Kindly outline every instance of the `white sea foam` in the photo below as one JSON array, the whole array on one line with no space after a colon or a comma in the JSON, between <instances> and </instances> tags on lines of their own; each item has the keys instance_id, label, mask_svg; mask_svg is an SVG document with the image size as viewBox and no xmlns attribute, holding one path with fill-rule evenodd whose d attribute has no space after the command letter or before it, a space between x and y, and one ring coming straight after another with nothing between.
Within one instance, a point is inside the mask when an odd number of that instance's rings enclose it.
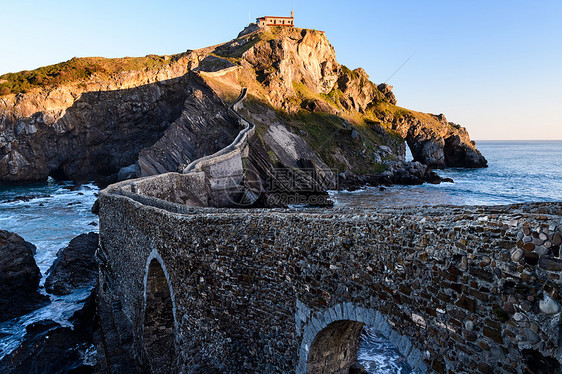
<instances>
[{"instance_id":1,"label":"white sea foam","mask_svg":"<svg viewBox=\"0 0 562 374\"><path fill-rule=\"evenodd\" d=\"M55 260L58 250L67 246L71 239L83 233L98 231L98 218L91 213L91 208L97 197L98 188L92 184L83 185L79 189L73 190L65 189L70 183L61 185L52 182L47 184L26 186L4 187L0 190L0 229L11 231L16 233L37 247L35 258L42 275L40 286L43 287L47 275L47 271ZM29 314L0 324L0 346L0 359L19 345L25 334L25 327L34 322L49 319L59 323L63 326L70 326L68 319L72 314L83 306L83 301L90 294L91 289L80 289L69 295L60 296L49 295L51 299L50 304ZM49 195L50 197L33 198L28 201L21 201L6 202L18 196L33 196ZM39 292L46 293L42 287Z\"/></svg>"},{"instance_id":2,"label":"white sea foam","mask_svg":"<svg viewBox=\"0 0 562 374\"><path fill-rule=\"evenodd\" d=\"M366 369L368 373L375 374L415 374L415 372L406 362L404 357L400 355L398 350L389 340L385 338L374 329L365 326L361 335L358 354L358 362Z\"/></svg>"}]
</instances>

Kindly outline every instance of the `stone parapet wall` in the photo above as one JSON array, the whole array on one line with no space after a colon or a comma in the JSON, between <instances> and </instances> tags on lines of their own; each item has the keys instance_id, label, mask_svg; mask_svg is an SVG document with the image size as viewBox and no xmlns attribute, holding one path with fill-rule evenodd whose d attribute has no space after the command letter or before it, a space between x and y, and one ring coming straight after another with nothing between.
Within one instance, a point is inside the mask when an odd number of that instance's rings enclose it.
<instances>
[{"instance_id":1,"label":"stone parapet wall","mask_svg":"<svg viewBox=\"0 0 562 374\"><path fill-rule=\"evenodd\" d=\"M562 262L559 256L562 203L520 205L505 207L441 207L382 209L377 211L325 209L297 210L259 210L194 209L169 203L165 206L105 191L100 194L100 241L105 263L101 276L102 298L121 300L123 312L133 324L134 350L141 352L144 314L144 278L150 254L158 253L165 267L174 299L176 353L175 369L185 372L196 366L217 368L227 373L252 372L306 372L310 350L320 332L337 321L354 321L375 327L397 344L403 355L418 371L504 373L524 372L526 363L525 354L531 353L560 359L560 294Z\"/></svg>"},{"instance_id":2,"label":"stone parapet wall","mask_svg":"<svg viewBox=\"0 0 562 374\"><path fill-rule=\"evenodd\" d=\"M110 193L126 195L141 200L145 203L152 205L158 204L168 206L172 203L182 204L193 207L201 207L208 206L209 198L205 181L205 173L199 171L186 175L178 173L168 173L125 181L111 185L105 190ZM156 204L155 200L161 200Z\"/></svg>"}]
</instances>

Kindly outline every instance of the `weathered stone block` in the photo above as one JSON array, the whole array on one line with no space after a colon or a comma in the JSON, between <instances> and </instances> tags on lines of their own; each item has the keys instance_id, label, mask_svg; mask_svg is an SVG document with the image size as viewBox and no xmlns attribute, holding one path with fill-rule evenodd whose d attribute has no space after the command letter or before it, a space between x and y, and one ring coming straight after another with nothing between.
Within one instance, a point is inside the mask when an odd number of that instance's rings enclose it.
<instances>
[{"instance_id":1,"label":"weathered stone block","mask_svg":"<svg viewBox=\"0 0 562 374\"><path fill-rule=\"evenodd\" d=\"M412 343L410 339L409 338L405 336L401 336L400 343L399 341L398 348L400 352L404 357L408 357L409 354L412 347Z\"/></svg>"},{"instance_id":2,"label":"weathered stone block","mask_svg":"<svg viewBox=\"0 0 562 374\"><path fill-rule=\"evenodd\" d=\"M422 354L420 350L416 348L412 348L407 357L407 363L413 368L415 368L422 359Z\"/></svg>"},{"instance_id":3,"label":"weathered stone block","mask_svg":"<svg viewBox=\"0 0 562 374\"><path fill-rule=\"evenodd\" d=\"M545 270L554 271L562 271L562 260L560 259L548 256L541 256L538 262L539 267Z\"/></svg>"},{"instance_id":4,"label":"weathered stone block","mask_svg":"<svg viewBox=\"0 0 562 374\"><path fill-rule=\"evenodd\" d=\"M493 374L494 372L491 366L485 363L479 363L477 366L478 371L483 374Z\"/></svg>"},{"instance_id":5,"label":"weathered stone block","mask_svg":"<svg viewBox=\"0 0 562 374\"><path fill-rule=\"evenodd\" d=\"M494 278L494 276L492 272L472 266L469 269L469 273L474 276L478 278L487 282L492 282Z\"/></svg>"},{"instance_id":6,"label":"weathered stone block","mask_svg":"<svg viewBox=\"0 0 562 374\"><path fill-rule=\"evenodd\" d=\"M483 335L491 339L500 344L503 344L503 339L501 334L501 330L492 327L486 326L483 327Z\"/></svg>"},{"instance_id":7,"label":"weathered stone block","mask_svg":"<svg viewBox=\"0 0 562 374\"><path fill-rule=\"evenodd\" d=\"M476 305L475 300L464 295L462 295L460 299L454 304L471 312L475 312L476 308Z\"/></svg>"}]
</instances>

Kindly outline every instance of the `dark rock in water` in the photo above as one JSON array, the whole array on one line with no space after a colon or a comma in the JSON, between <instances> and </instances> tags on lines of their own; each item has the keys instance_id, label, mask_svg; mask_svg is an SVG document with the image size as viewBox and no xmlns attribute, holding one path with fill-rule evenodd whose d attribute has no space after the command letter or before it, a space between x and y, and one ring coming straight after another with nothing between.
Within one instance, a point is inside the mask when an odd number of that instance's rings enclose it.
<instances>
[{"instance_id":1,"label":"dark rock in water","mask_svg":"<svg viewBox=\"0 0 562 374\"><path fill-rule=\"evenodd\" d=\"M1 202L4 203L8 203L20 201L27 202L33 199L40 198L48 198L53 196L51 195L43 194L41 195L35 195L17 196L12 199L4 201Z\"/></svg>"},{"instance_id":2,"label":"dark rock in water","mask_svg":"<svg viewBox=\"0 0 562 374\"><path fill-rule=\"evenodd\" d=\"M75 312L69 320L73 323L74 331L78 333L88 342L92 342L94 332L99 328L99 323L96 311L97 307L96 301L97 299L97 285L85 301L83 308Z\"/></svg>"},{"instance_id":3,"label":"dark rock in water","mask_svg":"<svg viewBox=\"0 0 562 374\"><path fill-rule=\"evenodd\" d=\"M72 191L76 191L81 189L82 187L83 186L79 183L72 185L63 187L63 189L64 189Z\"/></svg>"},{"instance_id":4,"label":"dark rock in water","mask_svg":"<svg viewBox=\"0 0 562 374\"><path fill-rule=\"evenodd\" d=\"M455 134L445 138L444 148L443 148L445 160L448 167L459 167L478 168L487 166L487 160L474 148L474 144L471 143L462 138L461 134Z\"/></svg>"},{"instance_id":5,"label":"dark rock in water","mask_svg":"<svg viewBox=\"0 0 562 374\"><path fill-rule=\"evenodd\" d=\"M422 184L426 182L436 184L441 183L442 179L426 165L416 161L410 162L397 161L391 164L389 168L378 176L381 180L381 182L406 185L415 185Z\"/></svg>"},{"instance_id":6,"label":"dark rock in water","mask_svg":"<svg viewBox=\"0 0 562 374\"><path fill-rule=\"evenodd\" d=\"M429 117L424 120L410 114L394 121L392 126L394 130L398 131L407 142L415 161L419 161L433 168L459 167L474 168L487 167L487 161L476 148L474 142L470 140L468 133L465 128L448 121L443 114L437 115L431 115L435 121L433 126L427 126Z\"/></svg>"},{"instance_id":7,"label":"dark rock in water","mask_svg":"<svg viewBox=\"0 0 562 374\"><path fill-rule=\"evenodd\" d=\"M34 245L26 241L17 234L2 230L0 230L0 283L1 287L0 296L0 322L14 318L30 312L49 303L49 297L42 295L37 292L41 275L33 257L35 253L36 249Z\"/></svg>"},{"instance_id":8,"label":"dark rock in water","mask_svg":"<svg viewBox=\"0 0 562 374\"><path fill-rule=\"evenodd\" d=\"M95 351L92 352L93 334L98 325L95 316L95 290L86 301L84 307L75 313L71 319L74 324L74 330L67 327L62 327L56 322L49 320L40 321L28 326L26 330L27 332L21 345L15 350L0 361L0 372L8 374L23 373L94 373L94 366L96 362Z\"/></svg>"},{"instance_id":9,"label":"dark rock in water","mask_svg":"<svg viewBox=\"0 0 562 374\"><path fill-rule=\"evenodd\" d=\"M43 320L31 324L26 327L26 333L29 334L36 335L41 334L50 330L54 328L62 326L60 324L51 320Z\"/></svg>"},{"instance_id":10,"label":"dark rock in water","mask_svg":"<svg viewBox=\"0 0 562 374\"><path fill-rule=\"evenodd\" d=\"M403 185L418 185L426 183L438 184L444 182L449 182L453 183L453 180L449 178L444 179L430 169L428 166L416 161L411 162L395 161L388 165L387 170L377 175L358 175L348 172L339 174L338 188L352 191L356 189L367 185L374 186L378 186L382 185L389 186L394 184ZM381 186L381 191L385 188Z\"/></svg>"},{"instance_id":11,"label":"dark rock in water","mask_svg":"<svg viewBox=\"0 0 562 374\"><path fill-rule=\"evenodd\" d=\"M70 294L74 288L90 286L94 286L96 281L98 268L95 259L95 252L98 245L99 235L92 232L87 234L83 234L71 240L68 246L57 253L57 258L49 270L45 285L46 290L51 293L58 295Z\"/></svg>"},{"instance_id":12,"label":"dark rock in water","mask_svg":"<svg viewBox=\"0 0 562 374\"><path fill-rule=\"evenodd\" d=\"M361 365L358 363L354 363L349 369L349 374L366 374L368 373L366 369Z\"/></svg>"},{"instance_id":13,"label":"dark rock in water","mask_svg":"<svg viewBox=\"0 0 562 374\"><path fill-rule=\"evenodd\" d=\"M92 214L99 215L99 199L96 199L96 200L92 206L91 211Z\"/></svg>"}]
</instances>

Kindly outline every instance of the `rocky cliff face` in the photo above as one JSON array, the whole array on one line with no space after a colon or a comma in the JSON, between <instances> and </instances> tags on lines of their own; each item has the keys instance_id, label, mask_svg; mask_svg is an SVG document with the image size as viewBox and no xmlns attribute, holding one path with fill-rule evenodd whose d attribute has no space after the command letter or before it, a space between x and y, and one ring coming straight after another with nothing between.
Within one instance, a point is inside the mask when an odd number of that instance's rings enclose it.
<instances>
[{"instance_id":1,"label":"rocky cliff face","mask_svg":"<svg viewBox=\"0 0 562 374\"><path fill-rule=\"evenodd\" d=\"M335 50L325 37L318 37L317 33L306 30L299 31L291 30L277 30L275 34L265 35L265 41L259 42L244 52L240 61L241 66L255 71L256 79L267 89L269 101L276 107L282 108L290 112L298 110L287 98L297 96L293 84L295 82L300 83L316 94L327 94L332 90L338 79L340 67L335 58ZM225 53L219 48L218 54Z\"/></svg>"},{"instance_id":2,"label":"rocky cliff face","mask_svg":"<svg viewBox=\"0 0 562 374\"><path fill-rule=\"evenodd\" d=\"M193 75L190 84L186 89L187 95L182 107L181 113L177 118L167 129L161 138L152 145L142 150L139 155L137 163L139 176L148 176L178 170L179 166L188 164L196 159L212 153L228 145L236 136L239 129L236 120L228 112L227 107L217 96L197 75Z\"/></svg>"},{"instance_id":3,"label":"rocky cliff face","mask_svg":"<svg viewBox=\"0 0 562 374\"><path fill-rule=\"evenodd\" d=\"M80 77L70 81L50 80L51 84L39 84L37 76L43 70L0 76L0 92L6 92L6 87L26 87L25 92L12 90L0 97L0 184L44 180L48 177L81 181L96 179L103 184L125 178L173 171L201 156L212 153L227 145L235 138L239 128L226 109L243 86L248 88L249 96L244 114L258 125L257 134L263 151L256 154L268 155L268 164L299 169L306 165L358 174L376 174L385 170L390 162L404 159L406 141L416 160L432 167L460 166L481 167L487 164L470 140L465 129L448 122L443 117L414 112L398 107L390 86L373 84L363 69L350 70L337 62L334 49L322 32L292 28L250 31L225 44L166 58L156 65L143 66L143 59L117 64L113 60L95 59L95 69L81 59L71 60L65 74Z\"/></svg>"},{"instance_id":4,"label":"rocky cliff face","mask_svg":"<svg viewBox=\"0 0 562 374\"><path fill-rule=\"evenodd\" d=\"M188 162L202 155L216 151L229 143L229 138L235 137L237 126L226 121L221 135L208 140L207 133L217 134L205 126L215 126L217 121L193 121L186 125L181 119L193 112L197 116L215 117L220 101L215 98L210 113L200 104L207 97L198 89L199 85L189 72L199 61L197 53L192 53L168 66L156 70L123 72L102 80L95 75L88 80L1 97L0 102L0 183L10 183L46 180L49 175L57 179L81 181L95 180L102 184L112 183L120 177L154 174L176 169L179 164ZM169 139L165 147L157 143L161 139ZM139 152L145 150L143 158L139 164ZM171 154L175 161L170 161Z\"/></svg>"}]
</instances>

